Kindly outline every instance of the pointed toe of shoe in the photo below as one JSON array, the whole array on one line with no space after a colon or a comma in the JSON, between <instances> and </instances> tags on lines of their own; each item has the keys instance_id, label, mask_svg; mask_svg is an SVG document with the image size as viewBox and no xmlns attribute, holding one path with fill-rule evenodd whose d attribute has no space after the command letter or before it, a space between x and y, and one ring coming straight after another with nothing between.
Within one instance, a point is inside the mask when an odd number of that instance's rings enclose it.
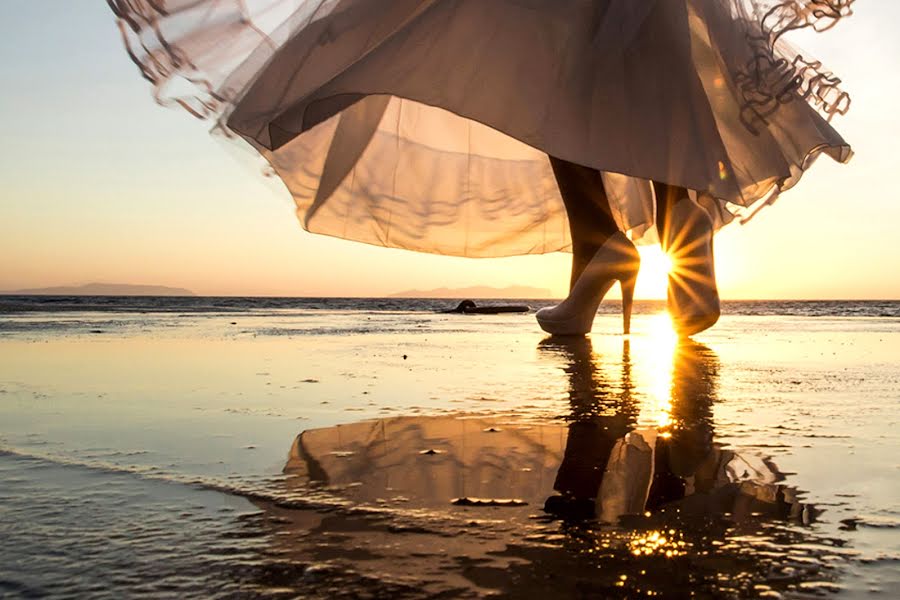
<instances>
[{"instance_id":1,"label":"pointed toe of shoe","mask_svg":"<svg viewBox=\"0 0 900 600\"><path fill-rule=\"evenodd\" d=\"M545 307L536 311L535 315L538 321L551 319L555 307Z\"/></svg>"},{"instance_id":2,"label":"pointed toe of shoe","mask_svg":"<svg viewBox=\"0 0 900 600\"><path fill-rule=\"evenodd\" d=\"M546 332L552 335L565 336L571 336L584 335L590 332L591 326L583 324L583 319L570 317L561 319L556 307L547 307L539 310L535 316L541 328Z\"/></svg>"},{"instance_id":3,"label":"pointed toe of shoe","mask_svg":"<svg viewBox=\"0 0 900 600\"><path fill-rule=\"evenodd\" d=\"M720 315L718 311L704 315L685 317L681 317L673 319L673 326L677 334L681 337L688 337L701 332L713 326L718 320Z\"/></svg>"}]
</instances>

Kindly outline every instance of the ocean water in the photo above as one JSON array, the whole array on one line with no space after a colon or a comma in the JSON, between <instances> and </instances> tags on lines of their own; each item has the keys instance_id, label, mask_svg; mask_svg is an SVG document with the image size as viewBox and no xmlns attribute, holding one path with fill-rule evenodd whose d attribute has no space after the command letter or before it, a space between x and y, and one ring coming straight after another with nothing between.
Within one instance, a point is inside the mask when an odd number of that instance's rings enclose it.
<instances>
[{"instance_id":1,"label":"ocean water","mask_svg":"<svg viewBox=\"0 0 900 600\"><path fill-rule=\"evenodd\" d=\"M381 298L301 298L279 297L218 297L202 296L182 297L124 296L30 296L0 295L0 315L27 312L117 312L154 313L161 312L184 313L208 312L231 313L259 313L263 311L306 310L333 310L391 312L435 312L452 309L459 303L459 299ZM801 316L834 317L866 316L871 317L900 317L900 301L792 300L754 300L750 301L724 301L723 313L746 316ZM535 310L557 303L558 299L475 299L477 305L527 305ZM655 314L665 309L665 301L637 300L634 311L638 314ZM599 310L600 314L613 314L620 310L616 302L603 302Z\"/></svg>"},{"instance_id":2,"label":"ocean water","mask_svg":"<svg viewBox=\"0 0 900 600\"><path fill-rule=\"evenodd\" d=\"M454 300L358 299L5 297L0 297L0 589L2 597L595 597L892 597L900 581L900 302L727 302L719 325L688 342L675 339L659 302L638 303L631 337L621 337L617 302L603 303L592 335L579 341L547 338L529 314L477 315L442 314ZM536 309L550 302L510 300Z\"/></svg>"}]
</instances>

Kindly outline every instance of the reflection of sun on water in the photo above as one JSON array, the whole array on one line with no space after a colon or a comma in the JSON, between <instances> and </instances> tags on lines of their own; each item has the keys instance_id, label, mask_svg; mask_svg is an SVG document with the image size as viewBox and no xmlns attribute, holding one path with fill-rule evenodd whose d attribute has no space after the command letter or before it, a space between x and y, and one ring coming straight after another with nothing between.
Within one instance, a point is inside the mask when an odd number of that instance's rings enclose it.
<instances>
[{"instance_id":1,"label":"reflection of sun on water","mask_svg":"<svg viewBox=\"0 0 900 600\"><path fill-rule=\"evenodd\" d=\"M687 543L683 541L681 532L673 529L666 531L647 531L636 533L629 542L629 547L632 554L636 556L642 556L659 555L671 558L685 554Z\"/></svg>"},{"instance_id":2,"label":"reflection of sun on water","mask_svg":"<svg viewBox=\"0 0 900 600\"><path fill-rule=\"evenodd\" d=\"M647 361L649 381L648 386L649 395L645 408L644 421L653 423L659 427L665 427L671 424L671 393L673 361L674 354L677 343L677 336L673 330L667 313L663 312L651 316L648 331Z\"/></svg>"},{"instance_id":3,"label":"reflection of sun on water","mask_svg":"<svg viewBox=\"0 0 900 600\"><path fill-rule=\"evenodd\" d=\"M642 299L666 299L668 275L671 265L671 261L658 245L640 247L641 264L636 286L635 297Z\"/></svg>"}]
</instances>

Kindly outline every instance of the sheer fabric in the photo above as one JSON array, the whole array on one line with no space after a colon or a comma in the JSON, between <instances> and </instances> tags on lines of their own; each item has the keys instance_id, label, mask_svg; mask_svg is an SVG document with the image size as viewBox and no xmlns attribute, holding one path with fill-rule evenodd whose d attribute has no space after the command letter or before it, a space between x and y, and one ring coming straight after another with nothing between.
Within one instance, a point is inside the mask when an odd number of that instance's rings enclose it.
<instances>
[{"instance_id":1,"label":"sheer fabric","mask_svg":"<svg viewBox=\"0 0 900 600\"><path fill-rule=\"evenodd\" d=\"M426 0L111 0L131 56L154 86L157 99L216 122L215 129L250 143L268 162L294 198L301 223L307 230L374 244L443 254L482 257L570 250L566 213L546 154L600 169L620 227L637 241L654 239L654 202L649 179L691 189L720 226L771 201L794 184L820 153L845 162L852 151L828 121L847 110L849 100L835 77L788 45L783 34L802 27L826 29L850 13L850 0Z\"/></svg>"}]
</instances>

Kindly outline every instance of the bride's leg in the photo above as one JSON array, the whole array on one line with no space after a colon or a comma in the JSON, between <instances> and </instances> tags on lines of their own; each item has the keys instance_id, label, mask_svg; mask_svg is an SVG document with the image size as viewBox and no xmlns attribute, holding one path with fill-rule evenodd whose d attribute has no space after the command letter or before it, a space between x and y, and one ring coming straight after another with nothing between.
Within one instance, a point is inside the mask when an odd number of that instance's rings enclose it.
<instances>
[{"instance_id":1,"label":"bride's leg","mask_svg":"<svg viewBox=\"0 0 900 600\"><path fill-rule=\"evenodd\" d=\"M567 213L573 246L573 258L570 291L566 299L556 306L542 308L535 315L542 329L554 335L583 335L591 331L600 302L615 283L619 282L622 290L623 332L629 333L634 284L640 264L638 252L630 240L618 229L599 171L550 156L551 163Z\"/></svg>"},{"instance_id":2,"label":"bride's leg","mask_svg":"<svg viewBox=\"0 0 900 600\"><path fill-rule=\"evenodd\" d=\"M666 249L668 231L670 221L671 209L678 200L682 198L688 197L688 191L684 188L679 187L656 181L652 182L656 199L656 224L659 237L664 250Z\"/></svg>"},{"instance_id":3,"label":"bride's leg","mask_svg":"<svg viewBox=\"0 0 900 600\"><path fill-rule=\"evenodd\" d=\"M720 302L716 284L713 249L713 227L709 215L695 202L689 198L688 191L684 188L654 182L657 210L657 226L662 247L670 258L672 265L668 280L667 304L676 331L685 336L697 333L713 325L720 315Z\"/></svg>"},{"instance_id":4,"label":"bride's leg","mask_svg":"<svg viewBox=\"0 0 900 600\"><path fill-rule=\"evenodd\" d=\"M565 206L569 223L573 247L573 257L570 290L598 249L603 246L607 239L619 230L612 213L599 171L591 168L550 156L550 160Z\"/></svg>"}]
</instances>

